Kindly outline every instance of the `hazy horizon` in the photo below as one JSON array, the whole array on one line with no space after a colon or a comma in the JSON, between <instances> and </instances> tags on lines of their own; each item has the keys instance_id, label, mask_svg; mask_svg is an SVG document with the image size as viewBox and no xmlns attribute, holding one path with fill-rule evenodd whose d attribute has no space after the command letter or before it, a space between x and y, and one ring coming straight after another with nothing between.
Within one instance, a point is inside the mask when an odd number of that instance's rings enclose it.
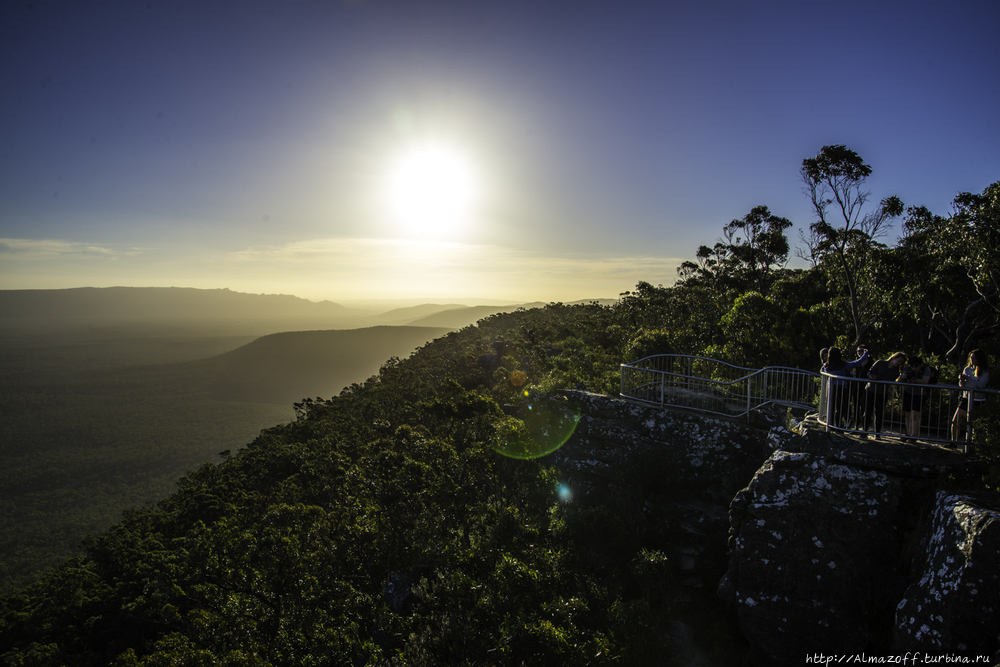
<instances>
[{"instance_id":1,"label":"hazy horizon","mask_svg":"<svg viewBox=\"0 0 1000 667\"><path fill-rule=\"evenodd\" d=\"M56 1L0 5L0 224L0 289L49 289L117 285L182 286L345 302L444 300L518 302L613 298L639 283L672 284L679 264L719 239L723 226L761 204L793 222L791 241L814 220L798 174L802 162L828 144L846 144L872 165L872 201L891 195L946 215L956 193L981 191L1000 177L1000 86L1000 41L993 36L1000 5L992 0L839 3L837 9L789 0L755 5L729 0L694 3L468 3L452 0L305 2L85 3Z\"/></svg>"},{"instance_id":2,"label":"hazy horizon","mask_svg":"<svg viewBox=\"0 0 1000 667\"><path fill-rule=\"evenodd\" d=\"M536 298L527 300L509 299L497 299L471 296L457 297L436 296L408 298L338 299L311 299L295 294L279 292L246 292L225 287L207 288L172 285L161 286L153 285L110 285L104 286L80 285L72 287L46 288L0 288L0 292L8 292L67 291L93 289L97 290L116 289L172 289L210 291L222 291L257 296L290 296L317 304L324 303L333 303L350 309L371 311L375 313L383 313L391 310L410 308L428 305L477 307L475 306L516 306L534 303L546 304L560 302L559 299ZM604 295L571 300L565 302L617 301L621 295L608 296Z\"/></svg>"}]
</instances>

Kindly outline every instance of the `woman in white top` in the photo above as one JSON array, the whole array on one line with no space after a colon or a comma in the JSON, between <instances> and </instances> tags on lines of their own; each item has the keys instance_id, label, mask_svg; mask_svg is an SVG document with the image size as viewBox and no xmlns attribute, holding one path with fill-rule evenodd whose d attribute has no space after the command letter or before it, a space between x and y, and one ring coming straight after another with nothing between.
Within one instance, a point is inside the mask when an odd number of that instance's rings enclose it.
<instances>
[{"instance_id":1,"label":"woman in white top","mask_svg":"<svg viewBox=\"0 0 1000 667\"><path fill-rule=\"evenodd\" d=\"M987 355L979 349L971 351L968 360L967 365L958 378L959 385L966 390L962 395L957 409L952 420L951 435L953 441L958 441L968 418L970 406L969 401L969 394L972 393L972 401L971 408L973 412L985 401L986 395L975 390L985 389L989 381L989 369Z\"/></svg>"}]
</instances>

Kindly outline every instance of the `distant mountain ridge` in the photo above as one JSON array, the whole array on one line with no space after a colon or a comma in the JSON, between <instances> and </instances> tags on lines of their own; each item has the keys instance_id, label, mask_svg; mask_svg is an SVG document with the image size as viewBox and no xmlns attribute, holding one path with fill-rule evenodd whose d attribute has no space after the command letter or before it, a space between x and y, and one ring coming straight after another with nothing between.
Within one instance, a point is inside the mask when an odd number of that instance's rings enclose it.
<instances>
[{"instance_id":1,"label":"distant mountain ridge","mask_svg":"<svg viewBox=\"0 0 1000 667\"><path fill-rule=\"evenodd\" d=\"M456 329L460 329L497 313L508 312L522 308L528 309L545 306L540 302L507 306L478 306L444 310L412 321L408 324L412 326L441 327Z\"/></svg>"},{"instance_id":2,"label":"distant mountain ridge","mask_svg":"<svg viewBox=\"0 0 1000 667\"><path fill-rule=\"evenodd\" d=\"M117 287L101 288L86 287L60 290L0 290L0 320L147 320L184 318L197 319L226 319L239 318L256 319L279 318L312 319L322 318L339 319L362 317L365 313L328 301L318 303L290 295L241 293L226 289L205 289L170 287Z\"/></svg>"},{"instance_id":3,"label":"distant mountain ridge","mask_svg":"<svg viewBox=\"0 0 1000 667\"><path fill-rule=\"evenodd\" d=\"M354 329L382 325L432 327L460 329L494 314L544 306L542 301L518 304L469 306L461 303L429 303L393 309L379 314L329 301L316 302L291 295L277 294L250 294L224 289L207 289L172 287L83 287L67 289L0 290L0 326L17 327L141 325L159 330L166 325L175 325L215 323L217 332L260 335L284 331ZM572 302L613 304L613 298Z\"/></svg>"},{"instance_id":4,"label":"distant mountain ridge","mask_svg":"<svg viewBox=\"0 0 1000 667\"><path fill-rule=\"evenodd\" d=\"M396 308L373 317L373 321L380 325L406 325L441 312L456 310L462 310L470 308L463 304L442 304L428 303L415 306Z\"/></svg>"}]
</instances>

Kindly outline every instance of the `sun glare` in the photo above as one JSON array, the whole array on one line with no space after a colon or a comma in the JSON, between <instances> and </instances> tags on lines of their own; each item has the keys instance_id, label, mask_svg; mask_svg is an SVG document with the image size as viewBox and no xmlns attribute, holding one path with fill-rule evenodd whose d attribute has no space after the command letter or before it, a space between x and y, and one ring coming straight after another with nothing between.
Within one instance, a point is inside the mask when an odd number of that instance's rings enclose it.
<instances>
[{"instance_id":1,"label":"sun glare","mask_svg":"<svg viewBox=\"0 0 1000 667\"><path fill-rule=\"evenodd\" d=\"M386 202L393 219L407 231L421 236L441 238L453 232L470 219L478 194L478 185L473 168L460 152L445 145L428 143L413 147L399 157L390 170L387 181Z\"/></svg>"}]
</instances>

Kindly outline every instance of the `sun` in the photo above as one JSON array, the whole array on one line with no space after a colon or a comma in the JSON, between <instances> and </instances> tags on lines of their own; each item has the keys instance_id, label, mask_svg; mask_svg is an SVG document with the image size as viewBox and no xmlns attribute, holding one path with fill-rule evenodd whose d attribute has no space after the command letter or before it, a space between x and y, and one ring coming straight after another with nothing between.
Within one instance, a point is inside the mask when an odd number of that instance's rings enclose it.
<instances>
[{"instance_id":1,"label":"sun","mask_svg":"<svg viewBox=\"0 0 1000 667\"><path fill-rule=\"evenodd\" d=\"M403 152L391 166L386 182L385 201L393 220L407 232L429 237L440 237L449 235L462 225L469 222L477 201L479 189L475 171L466 156L456 148L445 144L428 142L416 145Z\"/></svg>"}]
</instances>

